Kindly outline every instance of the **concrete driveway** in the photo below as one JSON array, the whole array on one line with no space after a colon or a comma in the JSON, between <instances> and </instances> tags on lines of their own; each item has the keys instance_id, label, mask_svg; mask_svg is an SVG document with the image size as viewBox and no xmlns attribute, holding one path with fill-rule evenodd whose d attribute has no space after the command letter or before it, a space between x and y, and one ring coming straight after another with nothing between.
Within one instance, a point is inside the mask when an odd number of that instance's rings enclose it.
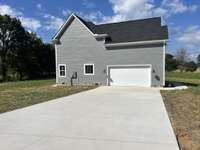
<instances>
[{"instance_id":1,"label":"concrete driveway","mask_svg":"<svg viewBox=\"0 0 200 150\"><path fill-rule=\"evenodd\" d=\"M3 150L178 150L178 146L159 91L155 89L150 89L127 87L102 87L59 99L6 113L0 115L0 149Z\"/></svg>"}]
</instances>

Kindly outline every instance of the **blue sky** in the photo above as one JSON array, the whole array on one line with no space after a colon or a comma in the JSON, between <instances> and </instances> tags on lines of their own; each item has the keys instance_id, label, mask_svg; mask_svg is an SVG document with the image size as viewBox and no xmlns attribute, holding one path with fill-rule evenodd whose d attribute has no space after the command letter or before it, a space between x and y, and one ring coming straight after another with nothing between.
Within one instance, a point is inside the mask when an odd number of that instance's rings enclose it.
<instances>
[{"instance_id":1,"label":"blue sky","mask_svg":"<svg viewBox=\"0 0 200 150\"><path fill-rule=\"evenodd\" d=\"M8 14L21 20L22 24L26 29L30 31L35 32L46 42L50 42L52 37L68 17L69 13L74 12L85 19L90 20L96 23L102 23L122 21L129 20L152 17L161 16L163 20L163 24L167 24L169 28L169 33L170 39L168 44L167 51L171 53L176 53L176 50L180 48L187 48L189 54L192 60L200 53L200 0L56 0L58 1L50 0L0 0L0 15Z\"/></svg>"}]
</instances>

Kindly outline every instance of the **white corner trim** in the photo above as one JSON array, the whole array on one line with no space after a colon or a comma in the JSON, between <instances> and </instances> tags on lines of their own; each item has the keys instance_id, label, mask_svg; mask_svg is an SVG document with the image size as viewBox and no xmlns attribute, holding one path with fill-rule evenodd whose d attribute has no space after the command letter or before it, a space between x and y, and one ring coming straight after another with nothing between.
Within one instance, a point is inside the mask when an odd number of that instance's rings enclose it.
<instances>
[{"instance_id":1,"label":"white corner trim","mask_svg":"<svg viewBox=\"0 0 200 150\"><path fill-rule=\"evenodd\" d=\"M109 44L105 44L105 47L110 47L125 46L137 45L144 44L153 44L164 43L168 41L166 40L151 40L149 41L145 41L131 42L117 43Z\"/></svg>"},{"instance_id":2,"label":"white corner trim","mask_svg":"<svg viewBox=\"0 0 200 150\"><path fill-rule=\"evenodd\" d=\"M166 51L166 43L163 43L163 86L165 86L165 65L166 61L165 63Z\"/></svg>"},{"instance_id":3,"label":"white corner trim","mask_svg":"<svg viewBox=\"0 0 200 150\"><path fill-rule=\"evenodd\" d=\"M125 65L107 65L107 86L110 86L109 79L110 74L109 73L109 68L116 67L141 67L139 66L144 67L150 67L151 72L150 77L150 86L152 86L152 64L129 64Z\"/></svg>"},{"instance_id":4,"label":"white corner trim","mask_svg":"<svg viewBox=\"0 0 200 150\"><path fill-rule=\"evenodd\" d=\"M66 77L66 64L59 64L58 67L58 71L59 77ZM64 76L60 76L60 66L65 66L65 75Z\"/></svg>"},{"instance_id":5,"label":"white corner trim","mask_svg":"<svg viewBox=\"0 0 200 150\"><path fill-rule=\"evenodd\" d=\"M95 68L94 64L90 63L86 63L88 64L84 64L84 75L95 75ZM86 69L85 71L85 66L87 66L88 65L92 65L93 67L93 73L92 74L88 73L85 73Z\"/></svg>"},{"instance_id":6,"label":"white corner trim","mask_svg":"<svg viewBox=\"0 0 200 150\"><path fill-rule=\"evenodd\" d=\"M59 73L58 75L59 72L57 66L58 66L57 63L57 45L55 43L55 64L56 70L55 68L56 74L56 84L58 84L58 77Z\"/></svg>"}]
</instances>

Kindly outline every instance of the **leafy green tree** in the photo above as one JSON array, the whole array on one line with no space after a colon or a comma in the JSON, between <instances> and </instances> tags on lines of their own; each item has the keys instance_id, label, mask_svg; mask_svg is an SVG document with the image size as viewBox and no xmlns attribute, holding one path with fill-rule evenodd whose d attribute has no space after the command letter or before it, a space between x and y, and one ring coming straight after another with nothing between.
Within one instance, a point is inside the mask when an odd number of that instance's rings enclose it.
<instances>
[{"instance_id":1,"label":"leafy green tree","mask_svg":"<svg viewBox=\"0 0 200 150\"><path fill-rule=\"evenodd\" d=\"M3 16L0 15L0 64L1 74L4 81L8 76L8 69L12 68L11 69L13 73L12 77L13 76L19 80L27 79L31 79L44 78L49 77L55 74L55 60L54 49L52 45L50 44L44 44L42 40L34 33L30 33L25 30L22 26L20 21L14 18L12 18L8 16L7 15Z\"/></svg>"},{"instance_id":2,"label":"leafy green tree","mask_svg":"<svg viewBox=\"0 0 200 150\"><path fill-rule=\"evenodd\" d=\"M28 33L27 31L26 41L25 45L22 48L17 51L17 54L14 60L12 64L19 76L18 80L27 79L34 79L52 77L55 73L55 60L54 49L52 45L50 44L44 44L40 38L39 39L35 33Z\"/></svg>"},{"instance_id":3,"label":"leafy green tree","mask_svg":"<svg viewBox=\"0 0 200 150\"><path fill-rule=\"evenodd\" d=\"M40 50L37 54L37 58L42 58L43 56L43 59L39 59L38 61L42 70L43 73L42 74L43 77L48 77L55 76L55 53L54 46L51 44L43 44L40 49Z\"/></svg>"},{"instance_id":4,"label":"leafy green tree","mask_svg":"<svg viewBox=\"0 0 200 150\"><path fill-rule=\"evenodd\" d=\"M177 62L173 55L170 54L166 54L166 71L172 71L177 69Z\"/></svg>"},{"instance_id":5,"label":"leafy green tree","mask_svg":"<svg viewBox=\"0 0 200 150\"><path fill-rule=\"evenodd\" d=\"M20 46L24 39L25 30L24 29L22 26L20 21L7 15L4 16L0 15L0 53L1 67L1 71L2 79L5 80L6 80L8 68L9 68L9 62L13 55L15 55L16 50L19 49Z\"/></svg>"},{"instance_id":6,"label":"leafy green tree","mask_svg":"<svg viewBox=\"0 0 200 150\"><path fill-rule=\"evenodd\" d=\"M37 58L35 57L33 45L34 45L34 42L32 38L30 33L29 32L25 32L23 39L25 40L21 41L20 46L16 49L15 53L16 54L12 56L10 62L12 68L17 74L17 79L21 80L25 78L29 78L30 75L33 71L33 75L34 74L38 72L34 67L34 71L33 69L32 71L33 67L33 66L37 65L38 66Z\"/></svg>"}]
</instances>

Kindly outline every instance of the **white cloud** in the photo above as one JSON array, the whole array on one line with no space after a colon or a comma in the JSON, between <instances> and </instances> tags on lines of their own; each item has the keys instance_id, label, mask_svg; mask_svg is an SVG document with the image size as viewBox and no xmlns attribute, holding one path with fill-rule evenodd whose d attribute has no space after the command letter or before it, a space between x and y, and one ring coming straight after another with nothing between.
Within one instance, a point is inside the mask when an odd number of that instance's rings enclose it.
<instances>
[{"instance_id":1,"label":"white cloud","mask_svg":"<svg viewBox=\"0 0 200 150\"><path fill-rule=\"evenodd\" d=\"M116 22L135 19L140 19L150 17L162 16L164 20L163 20L164 22L166 18L176 14L187 12L193 12L197 10L197 5L188 5L184 4L181 0L162 0L160 4L156 3L155 0L108 0L111 5L114 15L110 16L107 16L103 15L103 13L99 11L87 13L79 12L75 12L75 13L84 18L92 21L98 23ZM68 16L72 11L70 10L62 11L63 15ZM89 2L89 0L83 0L84 3Z\"/></svg>"},{"instance_id":2,"label":"white cloud","mask_svg":"<svg viewBox=\"0 0 200 150\"><path fill-rule=\"evenodd\" d=\"M68 9L66 10L62 10L62 13L63 15L68 17L73 11L72 11Z\"/></svg>"},{"instance_id":3,"label":"white cloud","mask_svg":"<svg viewBox=\"0 0 200 150\"><path fill-rule=\"evenodd\" d=\"M148 17L153 15L152 9L154 8L153 1L151 0L139 0L141 1L135 0L110 0L108 1L112 4L112 8L115 14L116 15L109 17L111 18L107 18L108 20L106 21L111 22L115 22L124 20L133 19L143 18Z\"/></svg>"},{"instance_id":4,"label":"white cloud","mask_svg":"<svg viewBox=\"0 0 200 150\"><path fill-rule=\"evenodd\" d=\"M163 0L160 5L156 4L155 1L156 0L109 0L110 4L111 3L114 14L113 16L108 16L104 18L105 20L105 22L114 22L127 20L132 19L137 19L149 17L159 16L168 17L174 14L182 13L187 12L193 12L197 10L197 5L188 5L184 4L181 0Z\"/></svg>"},{"instance_id":5,"label":"white cloud","mask_svg":"<svg viewBox=\"0 0 200 150\"><path fill-rule=\"evenodd\" d=\"M92 0L83 0L82 4L87 8L95 8L95 3L93 2L90 1Z\"/></svg>"},{"instance_id":6,"label":"white cloud","mask_svg":"<svg viewBox=\"0 0 200 150\"><path fill-rule=\"evenodd\" d=\"M64 22L64 19L48 14L46 14L43 16L45 20L45 24L44 29L49 30L58 30Z\"/></svg>"},{"instance_id":7,"label":"white cloud","mask_svg":"<svg viewBox=\"0 0 200 150\"><path fill-rule=\"evenodd\" d=\"M191 26L186 29L181 35L180 33L180 37L179 35L176 40L179 42L183 43L190 47L200 47L200 26L196 25L195 26Z\"/></svg>"},{"instance_id":8,"label":"white cloud","mask_svg":"<svg viewBox=\"0 0 200 150\"><path fill-rule=\"evenodd\" d=\"M71 13L74 13L88 21L91 21L95 23L103 22L103 21L106 16L105 17L101 11L97 11L93 12L93 11L89 13L85 13L80 11L74 11L67 9L69 10L63 10L62 13L63 15L68 17Z\"/></svg>"},{"instance_id":9,"label":"white cloud","mask_svg":"<svg viewBox=\"0 0 200 150\"><path fill-rule=\"evenodd\" d=\"M6 14L11 16L14 17L21 16L24 14L22 12L15 10L17 9L12 8L8 5L0 4L0 14L2 15L6 15Z\"/></svg>"},{"instance_id":10,"label":"white cloud","mask_svg":"<svg viewBox=\"0 0 200 150\"><path fill-rule=\"evenodd\" d=\"M176 38L180 36L181 34L181 30L180 26L176 26L176 28L172 23L171 25L169 24L168 26L170 38L174 38L172 37Z\"/></svg>"},{"instance_id":11,"label":"white cloud","mask_svg":"<svg viewBox=\"0 0 200 150\"><path fill-rule=\"evenodd\" d=\"M38 3L36 6L38 10L42 10L42 4Z\"/></svg>"},{"instance_id":12,"label":"white cloud","mask_svg":"<svg viewBox=\"0 0 200 150\"><path fill-rule=\"evenodd\" d=\"M36 31L39 27L40 29L41 25L40 21L34 18L26 17L24 15L21 11L16 10L16 9L11 7L11 6L3 4L0 4L0 14L3 15L10 15L11 17L15 17L19 19L24 27L25 27L31 30Z\"/></svg>"},{"instance_id":13,"label":"white cloud","mask_svg":"<svg viewBox=\"0 0 200 150\"><path fill-rule=\"evenodd\" d=\"M106 17L99 11L95 11L97 12L93 12L86 14L88 13L78 12L77 11L77 15L78 15L84 18L89 21L91 21L95 23L97 23L101 22L104 17Z\"/></svg>"},{"instance_id":14,"label":"white cloud","mask_svg":"<svg viewBox=\"0 0 200 150\"><path fill-rule=\"evenodd\" d=\"M198 5L188 5L184 4L181 0L163 0L162 5L164 7L172 14L183 13L189 11L187 12L192 12L196 11L198 7L196 6Z\"/></svg>"},{"instance_id":15,"label":"white cloud","mask_svg":"<svg viewBox=\"0 0 200 150\"><path fill-rule=\"evenodd\" d=\"M22 17L18 18L21 20L23 26L29 29L31 29L35 31L39 28L41 27L41 25L40 21L37 20L33 18Z\"/></svg>"}]
</instances>

